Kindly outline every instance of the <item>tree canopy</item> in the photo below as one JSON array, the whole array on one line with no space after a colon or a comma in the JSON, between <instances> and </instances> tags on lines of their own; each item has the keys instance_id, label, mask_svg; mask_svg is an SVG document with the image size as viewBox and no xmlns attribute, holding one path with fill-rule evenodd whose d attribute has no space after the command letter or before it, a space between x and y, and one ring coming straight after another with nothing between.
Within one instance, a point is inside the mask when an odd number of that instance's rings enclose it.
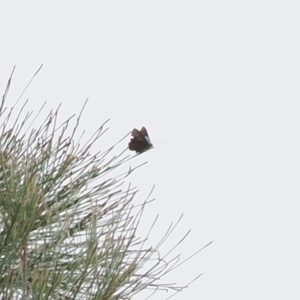
<instances>
[{"instance_id":1,"label":"tree canopy","mask_svg":"<svg viewBox=\"0 0 300 300\"><path fill-rule=\"evenodd\" d=\"M146 237L137 237L137 230L145 208L151 200L150 196L141 204L135 204L133 200L138 189L125 183L135 169L129 167L127 172L117 173L120 169L136 156L130 156L126 149L117 155L112 155L113 145L109 149L97 151L93 147L107 130L107 122L103 123L84 144L77 136L81 114L77 117L71 117L61 123L58 122L59 108L50 111L42 123L36 129L33 122L42 111L43 106L36 112L26 112L27 101L18 106L23 101L21 96L11 107L6 106L13 75L13 71L3 94L0 110L0 245L0 299L99 299L106 300L131 299L137 294L147 290L152 294L158 291L170 291L170 296L186 287L162 282L164 276L179 266L189 258L182 260L180 255L175 253L177 246L184 241L189 232L184 236L178 238L178 242L164 255L160 255L160 248L180 223L181 218L173 224L163 233L159 242L151 247L145 245L155 225L157 218L152 223Z\"/></svg>"}]
</instances>

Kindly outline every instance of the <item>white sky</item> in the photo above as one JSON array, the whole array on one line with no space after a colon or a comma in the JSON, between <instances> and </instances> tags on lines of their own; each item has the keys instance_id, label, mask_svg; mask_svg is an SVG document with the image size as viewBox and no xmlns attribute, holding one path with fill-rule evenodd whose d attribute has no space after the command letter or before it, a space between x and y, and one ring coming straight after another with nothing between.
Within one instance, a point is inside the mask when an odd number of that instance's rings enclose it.
<instances>
[{"instance_id":1,"label":"white sky","mask_svg":"<svg viewBox=\"0 0 300 300\"><path fill-rule=\"evenodd\" d=\"M188 289L172 299L240 300L255 299L300 299L300 220L299 216L300 146L299 138L300 132L300 2L284 1L138 1L40 1L0 2L0 33L1 40L0 71L0 90L2 94L13 66L17 66L9 100L13 102L42 62L44 66L23 99L30 99L30 107L38 108L46 100L48 110L62 103L62 119L80 111L86 97L90 99L80 126L90 133L110 117L108 141L116 141L135 127L146 126L155 148L137 158L136 163L147 160L148 164L133 175L133 181L141 190L141 197L147 195L152 185L156 184L154 195L157 201L150 206L144 224L150 224L153 216L160 213L159 233L184 213L178 238L188 229L192 229L192 235L180 250L185 257L212 240L213 244L172 276L172 281L183 283L200 273L205 274ZM165 299L167 294L158 294L152 299Z\"/></svg>"}]
</instances>

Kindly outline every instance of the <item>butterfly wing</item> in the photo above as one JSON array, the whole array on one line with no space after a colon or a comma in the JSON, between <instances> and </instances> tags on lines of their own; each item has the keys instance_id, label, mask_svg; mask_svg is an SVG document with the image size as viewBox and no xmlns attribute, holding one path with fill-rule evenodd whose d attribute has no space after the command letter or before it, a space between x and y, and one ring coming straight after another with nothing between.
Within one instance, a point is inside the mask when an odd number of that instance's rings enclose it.
<instances>
[{"instance_id":1,"label":"butterfly wing","mask_svg":"<svg viewBox=\"0 0 300 300\"><path fill-rule=\"evenodd\" d=\"M132 135L134 139L141 140L145 139L144 138L144 135L141 133L142 132L136 129L133 129L131 135Z\"/></svg>"},{"instance_id":2,"label":"butterfly wing","mask_svg":"<svg viewBox=\"0 0 300 300\"><path fill-rule=\"evenodd\" d=\"M140 131L144 136L147 141L150 147L151 146L152 146L150 139L150 138L147 131L145 127L142 127L142 129Z\"/></svg>"},{"instance_id":3,"label":"butterfly wing","mask_svg":"<svg viewBox=\"0 0 300 300\"><path fill-rule=\"evenodd\" d=\"M148 137L148 133L145 127L142 127L140 131L142 134L146 136L147 135Z\"/></svg>"}]
</instances>

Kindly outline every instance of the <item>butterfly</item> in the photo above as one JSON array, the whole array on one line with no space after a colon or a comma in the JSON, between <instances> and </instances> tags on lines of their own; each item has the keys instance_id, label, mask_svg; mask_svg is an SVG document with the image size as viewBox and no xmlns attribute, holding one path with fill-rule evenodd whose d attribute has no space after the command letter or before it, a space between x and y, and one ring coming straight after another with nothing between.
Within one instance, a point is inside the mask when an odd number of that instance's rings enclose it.
<instances>
[{"instance_id":1,"label":"butterfly","mask_svg":"<svg viewBox=\"0 0 300 300\"><path fill-rule=\"evenodd\" d=\"M148 150L153 146L151 143L149 136L145 127L142 127L142 128L140 131L136 129L133 129L131 135L133 136L132 137L128 145L129 149L129 150L136 151L136 153L140 153L144 152Z\"/></svg>"}]
</instances>

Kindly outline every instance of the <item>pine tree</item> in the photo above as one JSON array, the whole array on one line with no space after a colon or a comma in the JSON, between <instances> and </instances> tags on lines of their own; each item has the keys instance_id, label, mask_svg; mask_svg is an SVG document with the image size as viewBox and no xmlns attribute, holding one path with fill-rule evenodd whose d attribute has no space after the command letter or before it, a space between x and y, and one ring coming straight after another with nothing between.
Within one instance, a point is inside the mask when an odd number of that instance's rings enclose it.
<instances>
[{"instance_id":1,"label":"pine tree","mask_svg":"<svg viewBox=\"0 0 300 300\"><path fill-rule=\"evenodd\" d=\"M137 294L147 290L154 292L161 290L177 292L186 287L160 283L161 278L181 264L180 256L169 257L160 257L159 249L179 223L172 226L163 234L159 243L151 248L144 245L149 235L143 239L138 237L136 231L149 198L140 205L135 204L133 200L138 189L124 186L124 180L128 178L133 170L120 174L116 173L130 158L127 151L115 156L110 155L115 145L105 151L94 152L93 146L106 131L106 123L99 127L87 143L80 145L80 138L76 139L81 113L70 132L71 117L58 126L58 117L59 109L50 112L40 126L36 129L32 124L33 113L25 113L26 101L18 111L16 103L10 109L5 106L12 79L13 71L2 99L0 110L0 290L0 299L97 299L106 300L131 299Z\"/></svg>"}]
</instances>

